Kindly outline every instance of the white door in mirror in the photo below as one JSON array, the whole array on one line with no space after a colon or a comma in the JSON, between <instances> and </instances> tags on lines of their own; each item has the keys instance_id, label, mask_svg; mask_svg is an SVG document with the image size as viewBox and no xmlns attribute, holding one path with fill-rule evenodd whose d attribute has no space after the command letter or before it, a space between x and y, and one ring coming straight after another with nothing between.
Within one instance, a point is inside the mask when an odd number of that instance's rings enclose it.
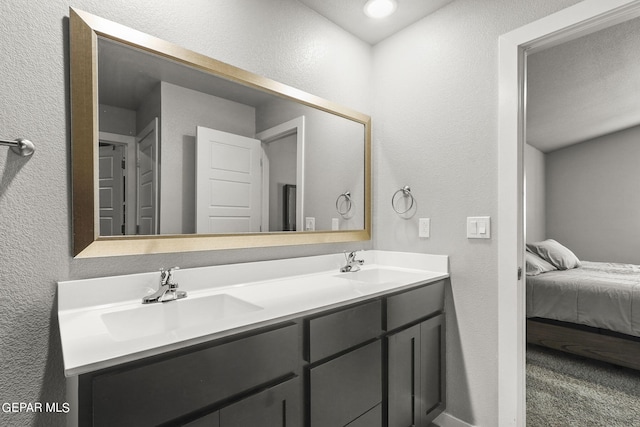
<instances>
[{"instance_id":1,"label":"white door in mirror","mask_svg":"<svg viewBox=\"0 0 640 427\"><path fill-rule=\"evenodd\" d=\"M259 140L204 127L198 126L196 140L196 233L249 232L259 232L261 224L261 203L262 173L260 162L262 155L261 141Z\"/></svg>"}]
</instances>

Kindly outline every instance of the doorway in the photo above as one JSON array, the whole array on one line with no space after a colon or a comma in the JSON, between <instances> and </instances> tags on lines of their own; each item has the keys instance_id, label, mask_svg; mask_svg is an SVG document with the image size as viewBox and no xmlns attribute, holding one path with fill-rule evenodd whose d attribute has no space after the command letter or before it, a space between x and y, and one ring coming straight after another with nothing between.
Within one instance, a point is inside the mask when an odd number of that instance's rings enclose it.
<instances>
[{"instance_id":1,"label":"doorway","mask_svg":"<svg viewBox=\"0 0 640 427\"><path fill-rule=\"evenodd\" d=\"M501 426L525 426L525 353L526 347L524 281L520 276L523 267L524 249L524 131L526 56L538 50L556 45L627 20L640 16L640 0L615 0L604 2L597 0L587 0L501 36L499 40L499 156L498 187L499 213L498 225L501 231L498 241L499 329L499 382L499 422Z\"/></svg>"}]
</instances>

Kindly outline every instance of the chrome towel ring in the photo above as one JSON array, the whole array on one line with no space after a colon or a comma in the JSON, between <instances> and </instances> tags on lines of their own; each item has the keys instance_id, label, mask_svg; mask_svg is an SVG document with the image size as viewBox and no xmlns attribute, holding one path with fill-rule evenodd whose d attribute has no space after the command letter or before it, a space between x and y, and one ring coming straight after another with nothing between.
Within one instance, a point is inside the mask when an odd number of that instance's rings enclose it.
<instances>
[{"instance_id":1,"label":"chrome towel ring","mask_svg":"<svg viewBox=\"0 0 640 427\"><path fill-rule=\"evenodd\" d=\"M344 217L344 216L348 215L351 210L353 205L351 195L349 191L347 191L338 196L335 204L337 213ZM341 202L345 203L346 209L340 209Z\"/></svg>"},{"instance_id":2,"label":"chrome towel ring","mask_svg":"<svg viewBox=\"0 0 640 427\"><path fill-rule=\"evenodd\" d=\"M34 144L30 141L22 138L17 139L12 141L6 140L0 140L0 145L9 146L13 152L23 157L27 157L32 155L35 150Z\"/></svg>"},{"instance_id":3,"label":"chrome towel ring","mask_svg":"<svg viewBox=\"0 0 640 427\"><path fill-rule=\"evenodd\" d=\"M395 212L400 215L404 214L408 212L413 208L415 201L414 197L411 192L410 186L404 186L393 194L391 201L392 207ZM396 205L397 201L401 199L396 197L400 193L403 198L410 197L410 204L408 208L401 212Z\"/></svg>"}]
</instances>

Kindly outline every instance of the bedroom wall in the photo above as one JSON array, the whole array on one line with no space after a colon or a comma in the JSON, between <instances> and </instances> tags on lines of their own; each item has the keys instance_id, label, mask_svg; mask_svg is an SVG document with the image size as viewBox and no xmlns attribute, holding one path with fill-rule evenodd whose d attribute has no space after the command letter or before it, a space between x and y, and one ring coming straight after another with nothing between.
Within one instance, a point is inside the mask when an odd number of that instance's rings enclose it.
<instances>
[{"instance_id":1,"label":"bedroom wall","mask_svg":"<svg viewBox=\"0 0 640 427\"><path fill-rule=\"evenodd\" d=\"M526 215L525 219L526 225L525 238L527 242L537 242L546 239L546 223L545 178L545 154L536 148L528 144L525 144L525 207Z\"/></svg>"},{"instance_id":2,"label":"bedroom wall","mask_svg":"<svg viewBox=\"0 0 640 427\"><path fill-rule=\"evenodd\" d=\"M600 137L547 154L546 171L547 237L555 239L571 249L581 260L621 262L640 264L640 192L638 188L640 181L640 126Z\"/></svg>"}]
</instances>

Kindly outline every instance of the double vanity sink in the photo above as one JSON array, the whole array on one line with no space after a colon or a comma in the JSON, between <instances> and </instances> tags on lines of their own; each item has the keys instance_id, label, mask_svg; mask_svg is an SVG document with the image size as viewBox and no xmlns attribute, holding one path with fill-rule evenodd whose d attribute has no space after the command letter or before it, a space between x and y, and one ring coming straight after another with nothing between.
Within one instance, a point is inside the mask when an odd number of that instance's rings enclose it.
<instances>
[{"instance_id":1,"label":"double vanity sink","mask_svg":"<svg viewBox=\"0 0 640 427\"><path fill-rule=\"evenodd\" d=\"M358 271L340 272L345 262L344 253L329 255L178 270L173 275L180 290L187 292L187 298L162 303L142 304L142 298L158 290L159 273L150 273L63 282L59 282L59 320L66 376L74 376L228 336L268 325L369 299L373 297L448 277L448 260L446 256L380 251L364 251L357 254L364 262Z\"/></svg>"}]
</instances>

